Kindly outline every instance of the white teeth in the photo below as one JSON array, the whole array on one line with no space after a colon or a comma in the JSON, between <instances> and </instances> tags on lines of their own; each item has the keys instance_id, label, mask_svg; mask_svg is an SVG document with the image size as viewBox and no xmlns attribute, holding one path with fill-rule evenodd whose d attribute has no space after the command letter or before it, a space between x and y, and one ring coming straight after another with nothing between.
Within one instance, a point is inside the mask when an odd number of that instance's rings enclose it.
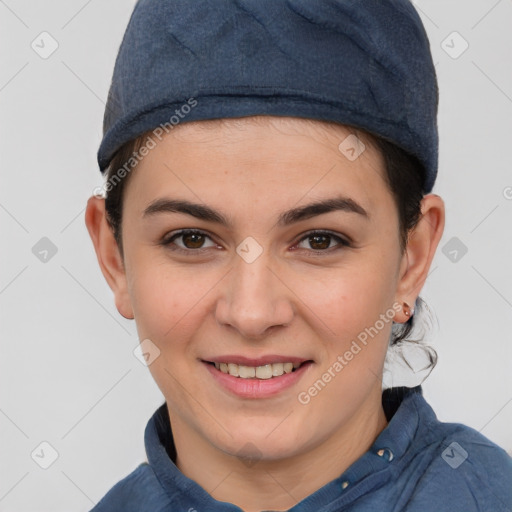
<instances>
[{"instance_id":1,"label":"white teeth","mask_svg":"<svg viewBox=\"0 0 512 512\"><path fill-rule=\"evenodd\" d=\"M244 366L240 365L239 368L239 377L244 378L251 378L255 377L256 373L256 368L254 367Z\"/></svg>"},{"instance_id":2,"label":"white teeth","mask_svg":"<svg viewBox=\"0 0 512 512\"><path fill-rule=\"evenodd\" d=\"M283 368L285 373L291 373L293 369L293 363L284 363Z\"/></svg>"},{"instance_id":3,"label":"white teeth","mask_svg":"<svg viewBox=\"0 0 512 512\"><path fill-rule=\"evenodd\" d=\"M283 364L284 363L276 363L272 364L272 366L273 369L272 374L274 376L280 376L284 373Z\"/></svg>"},{"instance_id":4,"label":"white teeth","mask_svg":"<svg viewBox=\"0 0 512 512\"><path fill-rule=\"evenodd\" d=\"M237 364L229 363L228 366L228 371L230 375L238 377L239 375L239 367Z\"/></svg>"},{"instance_id":5,"label":"white teeth","mask_svg":"<svg viewBox=\"0 0 512 512\"><path fill-rule=\"evenodd\" d=\"M301 363L294 363L288 362L286 363L274 363L255 367L240 365L232 363L214 363L217 370L235 377L238 377L248 379L248 378L269 379L291 373L295 369L300 367Z\"/></svg>"},{"instance_id":6,"label":"white teeth","mask_svg":"<svg viewBox=\"0 0 512 512\"><path fill-rule=\"evenodd\" d=\"M260 379L268 379L272 378L273 371L271 363L267 365L256 367L256 377Z\"/></svg>"}]
</instances>

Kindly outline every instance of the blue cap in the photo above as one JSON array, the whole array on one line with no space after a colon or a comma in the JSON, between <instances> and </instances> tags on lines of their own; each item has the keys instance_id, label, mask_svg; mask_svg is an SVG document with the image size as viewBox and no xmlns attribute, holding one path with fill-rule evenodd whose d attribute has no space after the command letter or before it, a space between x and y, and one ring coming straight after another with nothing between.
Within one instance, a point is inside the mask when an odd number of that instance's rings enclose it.
<instances>
[{"instance_id":1,"label":"blue cap","mask_svg":"<svg viewBox=\"0 0 512 512\"><path fill-rule=\"evenodd\" d=\"M424 193L432 191L438 167L438 134L437 127L438 85L427 36L421 20L410 0L139 0L130 19L117 58L104 117L104 135L98 154L99 170L104 171L119 148L125 143L160 125L171 127L179 123L199 120L257 115L291 116L338 122L360 128L387 139L416 156L426 169Z\"/></svg>"}]
</instances>

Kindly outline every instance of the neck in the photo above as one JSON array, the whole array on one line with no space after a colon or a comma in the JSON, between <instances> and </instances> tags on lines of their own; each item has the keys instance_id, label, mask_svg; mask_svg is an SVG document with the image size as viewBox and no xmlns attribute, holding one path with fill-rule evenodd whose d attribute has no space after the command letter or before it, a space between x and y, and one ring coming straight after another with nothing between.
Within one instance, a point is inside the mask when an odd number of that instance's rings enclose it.
<instances>
[{"instance_id":1,"label":"neck","mask_svg":"<svg viewBox=\"0 0 512 512\"><path fill-rule=\"evenodd\" d=\"M289 458L277 460L256 460L253 464L221 451L170 413L174 440L178 455L176 464L183 474L197 483L217 500L235 504L247 512L258 512L264 510L287 510L342 474L345 470L368 450L382 430L388 425L381 402L381 392L379 388L369 396L368 400L348 424L342 426L330 437L311 449Z\"/></svg>"}]
</instances>

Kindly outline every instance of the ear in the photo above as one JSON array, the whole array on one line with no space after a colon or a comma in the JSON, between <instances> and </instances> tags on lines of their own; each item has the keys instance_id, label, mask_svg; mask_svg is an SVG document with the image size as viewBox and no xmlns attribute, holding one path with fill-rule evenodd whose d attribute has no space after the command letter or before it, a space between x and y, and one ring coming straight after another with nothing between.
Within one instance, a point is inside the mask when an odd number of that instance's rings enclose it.
<instances>
[{"instance_id":1,"label":"ear","mask_svg":"<svg viewBox=\"0 0 512 512\"><path fill-rule=\"evenodd\" d=\"M442 198L434 194L427 194L421 201L421 217L418 223L409 235L407 246L402 258L400 269L400 277L396 294L396 301L403 305L404 301L412 308L424 284L438 245L444 231L445 219L445 207ZM402 310L397 313L395 321L399 323L406 322L409 318Z\"/></svg>"},{"instance_id":2,"label":"ear","mask_svg":"<svg viewBox=\"0 0 512 512\"><path fill-rule=\"evenodd\" d=\"M85 220L88 231L93 243L99 264L102 272L107 282L114 294L117 309L122 316L128 319L133 319L134 317L128 290L126 275L123 260L112 230L107 221L105 210L105 199L93 196L88 199L85 216Z\"/></svg>"}]
</instances>

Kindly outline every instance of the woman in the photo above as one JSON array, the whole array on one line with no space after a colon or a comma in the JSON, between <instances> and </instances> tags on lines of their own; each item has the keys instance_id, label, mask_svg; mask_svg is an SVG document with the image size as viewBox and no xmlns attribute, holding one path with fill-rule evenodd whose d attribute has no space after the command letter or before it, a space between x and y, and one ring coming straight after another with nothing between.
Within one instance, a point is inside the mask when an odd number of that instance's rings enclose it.
<instances>
[{"instance_id":1,"label":"woman","mask_svg":"<svg viewBox=\"0 0 512 512\"><path fill-rule=\"evenodd\" d=\"M101 170L106 172L105 197L91 197L85 218L103 273L113 291L118 311L126 318L135 319L144 359L166 400L149 421L145 435L148 462L120 481L93 511L227 510L360 511L451 511L510 510L512 466L506 452L466 425L440 423L418 387L381 389L387 350L403 343L421 303L418 299L444 228L444 203L432 190L437 172L437 82L426 35L417 13L408 1L285 0L167 1L148 0L137 3L120 49L105 115L104 136L98 155Z\"/></svg>"}]
</instances>

